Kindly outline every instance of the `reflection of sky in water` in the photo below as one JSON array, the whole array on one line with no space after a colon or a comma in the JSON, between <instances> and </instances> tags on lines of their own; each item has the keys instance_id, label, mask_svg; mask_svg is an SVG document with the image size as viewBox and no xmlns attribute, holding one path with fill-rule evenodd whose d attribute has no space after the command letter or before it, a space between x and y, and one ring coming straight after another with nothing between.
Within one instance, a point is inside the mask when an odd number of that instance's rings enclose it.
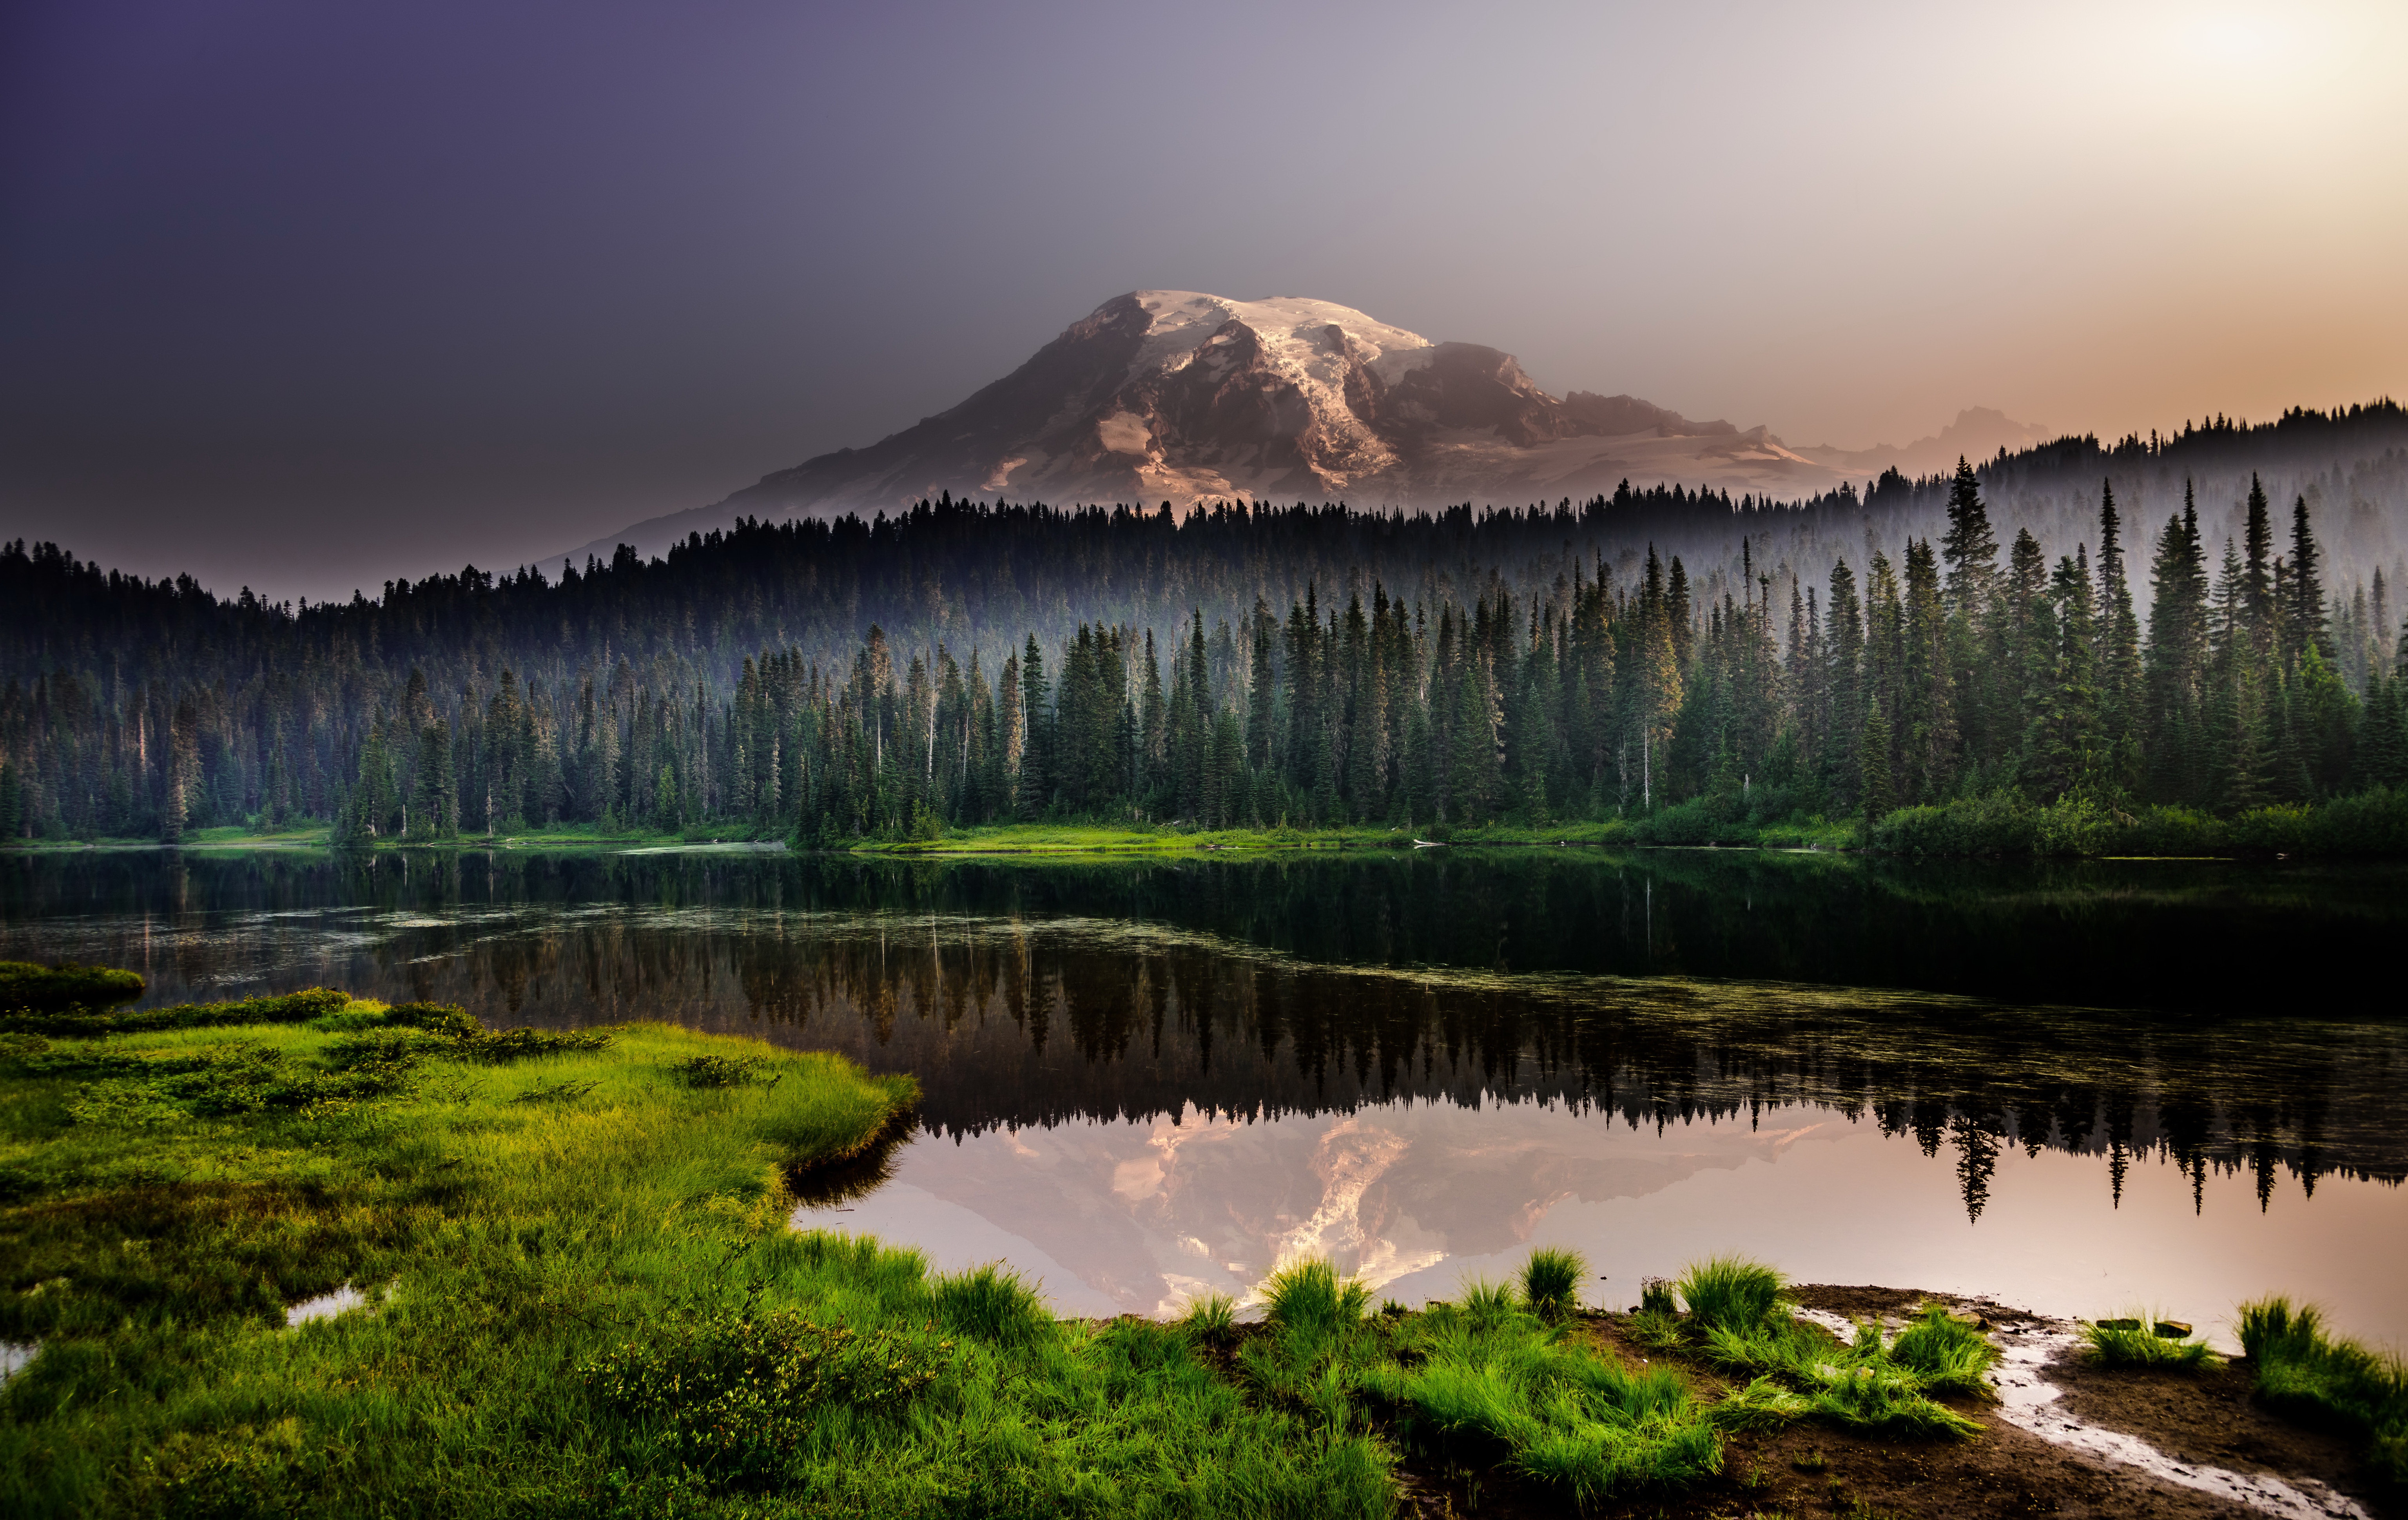
<instances>
[{"instance_id":1,"label":"reflection of sky in water","mask_svg":"<svg viewBox=\"0 0 2408 1520\"><path fill-rule=\"evenodd\" d=\"M1573 1245L1607 1281L1590 1284L1590 1302L1628 1306L1644 1276L1675 1274L1687 1260L1734 1251L1776 1262L1799 1281L1896 1285L1994 1297L2043 1313L2095 1317L2143 1305L2191 1317L2229 1341L2223 1323L2238 1301L2276 1290L2322 1303L2344 1324L2381 1340L2408 1336L2395 1264L2408 1242L2408 1211L2397 1187L2327 1180L2315 1194L2279 1193L2261 1212L2245 1174L2210 1174L2195 1212L2192 1179L2167 1163L2134 1164L2116 1204L2098 1160L2058 1152L2006 1152L1983 1216L1969 1222L1953 1167L1866 1121L1803 1105L1765 1111L1756 1119L1634 1127L1608 1116L1536 1104L1451 1105L1403 1102L1337 1114L1090 1122L957 1138L922 1136L898 1154L889 1184L843 1207L797 1210L797 1225L867 1233L919 1247L945 1270L1000 1259L1037 1278L1063 1313L1175 1315L1192 1298L1215 1291L1240 1298L1283 1262L1322 1254L1405 1303L1455 1294L1467 1277L1509 1277L1534 1245Z\"/></svg>"},{"instance_id":2,"label":"reflection of sky in water","mask_svg":"<svg viewBox=\"0 0 2408 1520\"><path fill-rule=\"evenodd\" d=\"M2272 1290L2318 1300L2354 1332L2408 1340L2408 1312L2385 1271L2408 1243L2408 1196L2391 1183L2408 1165L2408 1036L2390 1024L2150 1018L1842 985L1359 964L1278 952L1197 925L1111 917L1101 902L1025 921L1008 911L906 912L815 889L782 902L681 900L651 887L598 900L358 902L208 904L196 886L177 911L95 912L69 900L0 925L0 955L75 958L142 969L154 1004L332 983L369 997L461 1001L491 1021L561 1025L652 1016L843 1054L922 1079L929 1132L901 1149L882 1189L800 1219L919 1245L945 1267L1001 1258L1038 1277L1065 1312L1168 1313L1205 1291L1242 1296L1281 1261L1325 1253L1406 1302L1455 1292L1464 1275L1509 1275L1533 1244L1574 1244L1606 1278L1594 1301L1629 1303L1640 1281L1716 1251L1759 1255L1799 1278L1986 1293L2046 1312L2094 1315L2144 1302L2213 1325L2240 1298Z\"/></svg>"}]
</instances>

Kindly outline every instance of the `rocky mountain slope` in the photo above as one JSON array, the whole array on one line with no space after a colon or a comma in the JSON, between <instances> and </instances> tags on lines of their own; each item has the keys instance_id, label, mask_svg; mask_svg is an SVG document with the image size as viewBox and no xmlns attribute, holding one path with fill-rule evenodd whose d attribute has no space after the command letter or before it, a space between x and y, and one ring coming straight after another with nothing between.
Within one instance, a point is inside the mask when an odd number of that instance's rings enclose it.
<instances>
[{"instance_id":1,"label":"rocky mountain slope","mask_svg":"<svg viewBox=\"0 0 2408 1520\"><path fill-rule=\"evenodd\" d=\"M622 541L648 552L744 514L768 518L894 509L939 493L1062 504L1342 500L1360 506L1426 508L1463 501L1519 505L1668 480L1792 499L1876 472L1909 451L1792 450L1760 426L1742 431L1726 421L1698 423L1629 395L1547 394L1509 353L1476 344L1432 341L1337 304L1292 296L1248 302L1192 292L1139 291L1109 300L1009 374L952 409L865 448L840 450L772 475L716 505L646 522L574 552L607 556Z\"/></svg>"}]
</instances>

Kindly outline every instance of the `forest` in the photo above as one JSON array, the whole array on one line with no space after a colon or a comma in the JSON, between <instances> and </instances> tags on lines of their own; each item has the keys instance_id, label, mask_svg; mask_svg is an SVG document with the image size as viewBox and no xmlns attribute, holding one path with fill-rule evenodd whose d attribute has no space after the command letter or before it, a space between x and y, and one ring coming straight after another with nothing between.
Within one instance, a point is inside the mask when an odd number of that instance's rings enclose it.
<instances>
[{"instance_id":1,"label":"forest","mask_svg":"<svg viewBox=\"0 0 2408 1520\"><path fill-rule=\"evenodd\" d=\"M1336 506L1071 509L939 500L871 520L750 522L691 538L664 557L387 582L379 597L300 606L108 572L48 543L0 552L0 838L180 839L201 827L326 822L347 841L434 840L580 825L836 842L916 839L1002 820L1076 820L1214 828L1379 825L1423 835L1467 825L1648 818L1684 808L1732 818L1882 821L1908 809L1997 797L2224 817L2408 784L2408 740L2393 599L2408 415L2388 403L2102 446L2076 438L1918 481L1896 475L1794 503L1657 487L1554 506L1403 515ZM2133 496L2163 500L2161 520L2126 522Z\"/></svg>"}]
</instances>

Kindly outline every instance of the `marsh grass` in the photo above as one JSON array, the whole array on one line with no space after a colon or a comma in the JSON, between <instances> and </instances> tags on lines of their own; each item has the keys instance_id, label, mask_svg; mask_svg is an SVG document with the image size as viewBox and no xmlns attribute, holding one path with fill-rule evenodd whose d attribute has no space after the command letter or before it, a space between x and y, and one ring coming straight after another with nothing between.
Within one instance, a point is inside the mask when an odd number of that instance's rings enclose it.
<instances>
[{"instance_id":1,"label":"marsh grass","mask_svg":"<svg viewBox=\"0 0 2408 1520\"><path fill-rule=\"evenodd\" d=\"M1237 1337L1236 1301L1227 1295L1210 1293L1195 1300L1179 1323L1182 1332L1198 1344L1216 1350L1224 1350L1233 1344Z\"/></svg>"},{"instance_id":2,"label":"marsh grass","mask_svg":"<svg viewBox=\"0 0 2408 1520\"><path fill-rule=\"evenodd\" d=\"M2354 1340L2331 1335L2314 1306L2294 1306L2286 1298L2273 1297L2242 1305L2237 1318L2236 1332L2254 1372L2259 1399L2297 1419L2343 1430L2365 1443L2370 1469L2395 1490L2408 1487L2408 1361L2396 1352L2380 1352Z\"/></svg>"},{"instance_id":3,"label":"marsh grass","mask_svg":"<svg viewBox=\"0 0 2408 1520\"><path fill-rule=\"evenodd\" d=\"M2215 1356L2205 1341L2182 1333L2170 1333L2151 1312L2137 1311L2123 1317L2082 1324L2081 1334L2085 1356L2099 1365L2111 1368L2167 1370L2196 1370L2210 1365Z\"/></svg>"},{"instance_id":4,"label":"marsh grass","mask_svg":"<svg viewBox=\"0 0 2408 1520\"><path fill-rule=\"evenodd\" d=\"M1790 1418L1808 1418L1846 1428L1906 1439L1955 1439L1977 1434L1979 1424L1938 1402L1934 1396L1995 1397L1985 1375L2000 1355L1975 1326L1954 1319L1942 1305L1928 1305L1913 1323L1888 1342L1875 1325L1861 1322L1851 1342L1839 1343L1825 1331L1794 1318L1778 1271L1744 1258L1716 1257L1692 1265L1677 1284L1689 1314L1684 1322L1658 1310L1633 1316L1632 1332L1643 1344L1687 1349L1723 1370L1751 1378L1718 1417L1733 1428L1764 1428Z\"/></svg>"},{"instance_id":5,"label":"marsh grass","mask_svg":"<svg viewBox=\"0 0 2408 1520\"><path fill-rule=\"evenodd\" d=\"M59 1012L73 1009L102 1011L139 997L147 988L144 979L134 971L66 963L50 967L28 962L0 961L0 1011Z\"/></svg>"},{"instance_id":6,"label":"marsh grass","mask_svg":"<svg viewBox=\"0 0 2408 1520\"><path fill-rule=\"evenodd\" d=\"M1753 1331L1776 1315L1786 1315L1781 1296L1786 1283L1779 1272L1766 1265L1740 1257L1721 1256L1692 1264L1678 1282L1678 1292L1692 1319L1703 1326L1736 1331Z\"/></svg>"},{"instance_id":7,"label":"marsh grass","mask_svg":"<svg viewBox=\"0 0 2408 1520\"><path fill-rule=\"evenodd\" d=\"M1025 1283L994 1268L939 1277L916 1253L788 1228L793 1168L856 1154L900 1131L915 1092L908 1078L872 1078L842 1059L648 1024L554 1039L496 1035L440 1006L383 1007L337 998L309 1016L226 1025L215 1014L98 1040L13 1034L0 1061L0 1336L42 1349L0 1392L0 1513L13 1516L799 1513L1383 1514L1389 1500L1386 1458L1375 1443L1251 1401L1168 1326L1119 1325L1076 1333L1054 1323ZM351 1283L363 1307L285 1330L286 1307ZM740 1062L767 1080L696 1088L678 1072L698 1058Z\"/></svg>"},{"instance_id":8,"label":"marsh grass","mask_svg":"<svg viewBox=\"0 0 2408 1520\"><path fill-rule=\"evenodd\" d=\"M1588 1273L1586 1260L1579 1252L1562 1248L1542 1248L1533 1251L1522 1269L1520 1279L1524 1298L1533 1312L1548 1321L1558 1320L1580 1309L1580 1289Z\"/></svg>"},{"instance_id":9,"label":"marsh grass","mask_svg":"<svg viewBox=\"0 0 2408 1520\"><path fill-rule=\"evenodd\" d=\"M1633 1369L1569 1336L1565 1327L1542 1318L1499 1283L1472 1283L1458 1298L1397 1323L1379 1358L1361 1374L1363 1391L1395 1410L1400 1440L1440 1450L1453 1459L1500 1461L1582 1506L1619 1494L1676 1489L1720 1470L1722 1453L1720 1429L1683 1380L1668 1369ZM1556 1265L1550 1263L1538 1273L1545 1281Z\"/></svg>"}]
</instances>

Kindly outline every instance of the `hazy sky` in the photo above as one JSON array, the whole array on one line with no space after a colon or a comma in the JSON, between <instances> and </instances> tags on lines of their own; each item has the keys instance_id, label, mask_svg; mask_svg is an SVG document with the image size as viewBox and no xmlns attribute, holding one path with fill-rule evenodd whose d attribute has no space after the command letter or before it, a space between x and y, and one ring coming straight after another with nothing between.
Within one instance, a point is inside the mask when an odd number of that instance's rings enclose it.
<instances>
[{"instance_id":1,"label":"hazy sky","mask_svg":"<svg viewBox=\"0 0 2408 1520\"><path fill-rule=\"evenodd\" d=\"M1426 335L1509 349L1546 388L1630 392L1692 415L1765 423L1794 443L1908 442L1976 403L2050 426L2111 433L2408 391L2408 6L2362 4L1670 5L854 5L22 0L0 12L0 537L50 538L112 565L313 598L462 564L509 565L726 492L825 449L867 442L961 400L1111 295L1145 286L1329 298Z\"/></svg>"}]
</instances>

